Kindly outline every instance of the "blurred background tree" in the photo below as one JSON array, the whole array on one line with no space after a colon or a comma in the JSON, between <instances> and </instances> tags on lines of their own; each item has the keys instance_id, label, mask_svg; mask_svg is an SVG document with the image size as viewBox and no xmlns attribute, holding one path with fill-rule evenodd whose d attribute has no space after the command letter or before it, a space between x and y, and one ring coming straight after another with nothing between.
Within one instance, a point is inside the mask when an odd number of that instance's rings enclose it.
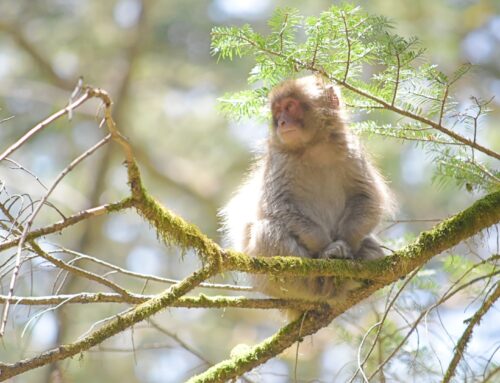
<instances>
[{"instance_id":1,"label":"blurred background tree","mask_svg":"<svg viewBox=\"0 0 500 383\"><path fill-rule=\"evenodd\" d=\"M295 6L305 15L315 15L328 8L332 1L191 1L133 0L107 1L20 0L0 3L0 120L14 116L0 125L0 142L4 148L39 121L66 103L80 75L89 83L109 91L115 103L115 120L134 146L148 190L172 210L197 225L212 238L218 238L217 209L227 201L249 165L253 151L267 132L267 125L255 120L229 121L218 112L216 99L225 93L245 89L247 75L253 64L251 59L218 62L210 53L210 33L212 26L251 23L256 31L267 31L266 21L277 6ZM179 382L227 356L229 350L239 343L253 344L276 330L282 323L278 314L270 321L269 311L247 310L199 310L177 309L157 315L154 320L163 330L144 324L76 360L68 360L20 376L22 382L73 381ZM495 0L419 0L408 2L389 0L355 1L370 13L396 20L396 32L404 36L419 35L428 59L448 74L465 61L477 64L475 71L456 86L454 95L465 104L472 95L486 99L496 96L491 105L495 110L483 119L478 139L494 149L500 149L499 113L500 93L500 3ZM471 204L479 195L449 183L432 182L432 162L415 143L371 137L366 143L396 194L400 209L396 220L383 234L398 248L409 238L441 219ZM60 241L63 246L110 261L134 271L174 278L184 277L200 261L188 251L182 260L176 248L168 251L156 241L155 234L132 213L90 220L67 231ZM336 320L300 347L299 374L300 380L345 381L350 377L360 339L382 311L378 301ZM27 307L15 306L0 356L3 361L13 361L76 338L97 321L117 313L116 305L81 306L67 305L42 315L20 335L32 314ZM31 142L15 156L43 181L53 179L70 160L100 137L94 117L97 107L93 105L76 114L70 122L62 120ZM109 144L85 165L70 175L50 199L64 215L120 198L126 193L125 174L119 154ZM448 357L454 344L447 336L447 332L459 334L473 311L461 311L468 297L462 296L442 307L439 325L424 339L412 338L405 357L414 362L412 374L430 377L439 364L424 365L426 358ZM64 275L36 259L24 265L16 289L16 295L95 290L87 282ZM415 317L412 310L424 305L440 289L438 284L458 274L451 259L445 270L439 257L426 267L432 278L421 278L414 290L401 304L401 319L392 321L393 331ZM35 199L44 191L32 178L3 163L0 167L0 183L3 193L28 193ZM294 356L291 350L248 376L255 381L286 382L293 370ZM479 329L472 350L488 359L498 347L497 311L492 311ZM472 258L498 252L498 233L493 232L482 243L463 246L457 251ZM165 285L152 283L126 286L138 292L160 292ZM40 226L60 217L57 211L48 209L36 222ZM246 283L239 275L228 275L214 282ZM1 269L3 291L8 285L10 268ZM26 197L11 199L21 209L30 205ZM397 379L397 364L392 378Z\"/></svg>"}]
</instances>

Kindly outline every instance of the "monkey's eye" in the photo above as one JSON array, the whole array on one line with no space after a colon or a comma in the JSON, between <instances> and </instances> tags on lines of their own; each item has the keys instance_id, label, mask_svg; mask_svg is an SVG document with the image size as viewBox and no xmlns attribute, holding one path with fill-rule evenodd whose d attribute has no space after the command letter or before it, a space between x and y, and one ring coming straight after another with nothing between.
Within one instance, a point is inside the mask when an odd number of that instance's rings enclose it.
<instances>
[{"instance_id":1,"label":"monkey's eye","mask_svg":"<svg viewBox=\"0 0 500 383\"><path fill-rule=\"evenodd\" d=\"M301 109L301 105L299 101L295 99L289 99L284 103L283 108L283 110L288 114L295 117L299 117Z\"/></svg>"}]
</instances>

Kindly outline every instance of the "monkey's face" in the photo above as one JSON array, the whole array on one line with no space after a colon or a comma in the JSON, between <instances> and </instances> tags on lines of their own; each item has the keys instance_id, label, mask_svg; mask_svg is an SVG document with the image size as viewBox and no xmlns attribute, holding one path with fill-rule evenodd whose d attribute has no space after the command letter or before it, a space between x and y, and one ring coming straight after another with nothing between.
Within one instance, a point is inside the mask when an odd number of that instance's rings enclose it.
<instances>
[{"instance_id":1,"label":"monkey's face","mask_svg":"<svg viewBox=\"0 0 500 383\"><path fill-rule=\"evenodd\" d=\"M305 123L307 111L307 106L298 99L291 96L287 96L274 101L271 106L273 121L273 135L275 140L285 148L294 149L302 147L310 141L312 137L312 132L307 127Z\"/></svg>"}]
</instances>

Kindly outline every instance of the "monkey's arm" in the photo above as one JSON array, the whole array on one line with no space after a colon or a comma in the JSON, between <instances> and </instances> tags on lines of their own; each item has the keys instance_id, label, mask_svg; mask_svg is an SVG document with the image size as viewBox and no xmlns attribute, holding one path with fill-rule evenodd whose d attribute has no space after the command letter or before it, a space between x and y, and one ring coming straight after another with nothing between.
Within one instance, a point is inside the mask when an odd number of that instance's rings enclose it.
<instances>
[{"instance_id":1,"label":"monkey's arm","mask_svg":"<svg viewBox=\"0 0 500 383\"><path fill-rule=\"evenodd\" d=\"M379 222L382 212L380 201L372 195L368 193L360 193L355 195L348 200L342 217L339 223L338 235L338 239L346 242L350 247L353 253L358 253L364 239L370 235Z\"/></svg>"},{"instance_id":2,"label":"monkey's arm","mask_svg":"<svg viewBox=\"0 0 500 383\"><path fill-rule=\"evenodd\" d=\"M284 221L276 219L262 219L252 223L249 229L249 237L247 249L248 253L255 256L292 255L302 257L310 257L324 248L329 241L326 237L324 238L315 231L313 227L306 224L307 219L299 216L293 216L288 215L288 220Z\"/></svg>"},{"instance_id":3,"label":"monkey's arm","mask_svg":"<svg viewBox=\"0 0 500 383\"><path fill-rule=\"evenodd\" d=\"M296 214L289 214L286 224L287 227L292 236L296 238L297 242L303 246L309 251L310 257L316 257L331 241L329 233L322 227L303 215L298 213Z\"/></svg>"}]
</instances>

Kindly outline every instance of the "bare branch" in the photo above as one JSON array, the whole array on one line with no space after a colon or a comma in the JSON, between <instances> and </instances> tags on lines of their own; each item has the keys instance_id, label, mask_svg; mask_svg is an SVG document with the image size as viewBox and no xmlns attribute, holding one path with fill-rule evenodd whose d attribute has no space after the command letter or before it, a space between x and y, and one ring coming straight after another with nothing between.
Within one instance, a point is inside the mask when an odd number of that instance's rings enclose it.
<instances>
[{"instance_id":1,"label":"bare branch","mask_svg":"<svg viewBox=\"0 0 500 383\"><path fill-rule=\"evenodd\" d=\"M25 143L33 136L61 117L67 114L72 110L83 104L85 102L92 97L90 93L86 92L78 99L66 107L53 114L43 121L38 124L22 137L14 144L5 150L0 156L0 161L4 160L5 158L9 156Z\"/></svg>"},{"instance_id":2,"label":"bare branch","mask_svg":"<svg viewBox=\"0 0 500 383\"><path fill-rule=\"evenodd\" d=\"M448 383L453 378L458 364L472 335L472 333L476 325L478 325L482 318L500 297L500 283L497 282L495 290L489 295L475 314L470 318L469 323L457 344L452 360L450 363L443 379L443 383Z\"/></svg>"},{"instance_id":3,"label":"bare branch","mask_svg":"<svg viewBox=\"0 0 500 383\"><path fill-rule=\"evenodd\" d=\"M56 253L64 253L74 255L80 260L81 259L88 260L95 263L109 268L122 274L142 279L163 283L174 284L179 282L179 280L161 277L151 274L145 274L131 271L94 257L69 249L61 248L60 250L48 252L51 254ZM198 286L201 288L228 290L237 291L252 291L255 289L250 286L243 286L226 284L210 283L202 283Z\"/></svg>"},{"instance_id":4,"label":"bare branch","mask_svg":"<svg viewBox=\"0 0 500 383\"><path fill-rule=\"evenodd\" d=\"M9 289L9 295L13 295L15 284L19 270L21 261L21 254L26 237L30 230L35 218L51 194L63 178L76 166L102 146L107 143L111 136L110 134L72 161L58 176L52 185L41 200L38 203L25 225L21 236L19 240L15 267L13 271ZM6 302L3 309L2 320L0 327L0 338L4 333L9 310L9 302Z\"/></svg>"},{"instance_id":5,"label":"bare branch","mask_svg":"<svg viewBox=\"0 0 500 383\"><path fill-rule=\"evenodd\" d=\"M51 225L37 229L27 233L26 240L35 239L50 234L58 232L77 223L92 217L96 217L129 208L133 206L133 202L131 198L126 198L121 201L107 204L81 211ZM16 238L11 240L0 243L0 251L2 251L13 247L19 244L20 238Z\"/></svg>"}]
</instances>

